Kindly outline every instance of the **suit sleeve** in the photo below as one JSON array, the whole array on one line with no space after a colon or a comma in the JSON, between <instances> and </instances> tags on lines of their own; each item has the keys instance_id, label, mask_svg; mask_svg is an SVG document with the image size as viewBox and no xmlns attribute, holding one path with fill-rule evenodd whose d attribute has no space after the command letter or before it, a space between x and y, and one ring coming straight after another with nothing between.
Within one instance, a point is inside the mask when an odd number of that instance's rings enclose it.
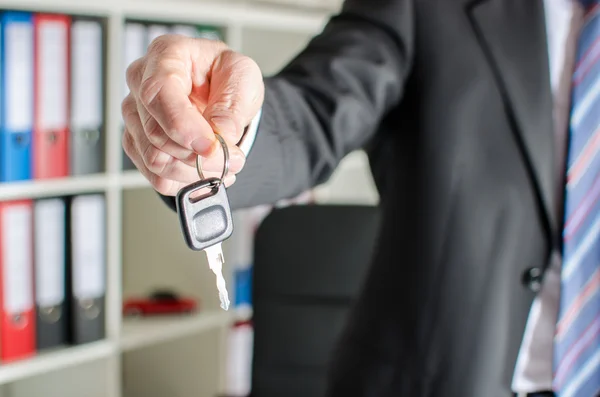
<instances>
[{"instance_id":1,"label":"suit sleeve","mask_svg":"<svg viewBox=\"0 0 600 397\"><path fill-rule=\"evenodd\" d=\"M345 2L341 12L330 19L322 32L311 40L305 49L276 75L265 78L265 98L255 136L243 170L239 173L235 184L227 189L232 209L250 207L292 197L327 180L345 155L364 146L374 135L382 119L401 99L405 82L411 68L413 52L413 2L406 0L350 0ZM173 197L162 197L168 205L175 209Z\"/></svg>"}]
</instances>

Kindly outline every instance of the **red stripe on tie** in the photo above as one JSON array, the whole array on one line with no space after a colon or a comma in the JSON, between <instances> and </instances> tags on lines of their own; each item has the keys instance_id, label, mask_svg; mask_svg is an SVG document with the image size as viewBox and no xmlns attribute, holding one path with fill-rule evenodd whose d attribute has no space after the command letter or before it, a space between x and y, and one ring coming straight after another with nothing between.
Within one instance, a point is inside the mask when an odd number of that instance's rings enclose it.
<instances>
[{"instance_id":1,"label":"red stripe on tie","mask_svg":"<svg viewBox=\"0 0 600 397\"><path fill-rule=\"evenodd\" d=\"M579 63L576 68L576 72L577 77L573 81L574 86L579 85L589 73L593 66L595 66L600 58L600 50L596 52L588 63L587 58L593 50L600 46L600 38L598 38L591 46L586 52L582 59ZM586 61L586 65L580 65Z\"/></svg>"},{"instance_id":2,"label":"red stripe on tie","mask_svg":"<svg viewBox=\"0 0 600 397\"><path fill-rule=\"evenodd\" d=\"M592 209L597 203L600 198L600 174L595 177L592 187L585 195L577 208L574 209L565 223L563 237L565 242L568 242L573 237L580 227L582 223L587 217Z\"/></svg>"},{"instance_id":3,"label":"red stripe on tie","mask_svg":"<svg viewBox=\"0 0 600 397\"><path fill-rule=\"evenodd\" d=\"M583 175L583 171L585 170L600 148L600 127L598 127L591 137L589 142L583 150L570 168L568 172L567 179L567 183L574 183Z\"/></svg>"},{"instance_id":4,"label":"red stripe on tie","mask_svg":"<svg viewBox=\"0 0 600 397\"><path fill-rule=\"evenodd\" d=\"M574 69L574 73L577 77L572 80L575 86L581 83L591 69L596 63L600 57L600 53L594 55L594 58L586 65L585 69L581 70L582 65L586 63L592 51L596 48L600 41L600 37L598 37L582 55L576 64ZM584 26L588 24L600 11L600 4L596 3L593 7L586 11L584 18L586 19Z\"/></svg>"},{"instance_id":5,"label":"red stripe on tie","mask_svg":"<svg viewBox=\"0 0 600 397\"><path fill-rule=\"evenodd\" d=\"M597 290L600 285L600 269L596 269L593 277L577 297L563 317L558 323L556 330L556 336L558 339L562 338L578 313L584 305L589 297Z\"/></svg>"}]
</instances>

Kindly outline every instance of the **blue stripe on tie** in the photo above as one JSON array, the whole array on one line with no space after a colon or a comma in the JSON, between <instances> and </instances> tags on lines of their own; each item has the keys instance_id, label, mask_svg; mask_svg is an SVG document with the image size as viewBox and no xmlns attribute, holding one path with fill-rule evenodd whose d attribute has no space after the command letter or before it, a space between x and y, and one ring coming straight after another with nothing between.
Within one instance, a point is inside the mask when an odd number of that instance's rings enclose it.
<instances>
[{"instance_id":1,"label":"blue stripe on tie","mask_svg":"<svg viewBox=\"0 0 600 397\"><path fill-rule=\"evenodd\" d=\"M587 229L588 231L580 240L573 239L569 241L575 242L575 244L565 244L565 251L563 265L562 276L563 280L568 281L573 273L577 268L579 263L588 257L593 256L594 248L598 246L597 241L599 235L600 237L600 214L595 214L594 221L592 225Z\"/></svg>"},{"instance_id":2,"label":"blue stripe on tie","mask_svg":"<svg viewBox=\"0 0 600 397\"><path fill-rule=\"evenodd\" d=\"M574 108L573 111L573 115L571 121L571 129L578 129L585 120L595 108L598 102L598 98L600 95L600 79L596 79L589 87L581 87L581 96L580 100ZM578 146L582 144L580 140L575 140Z\"/></svg>"},{"instance_id":3,"label":"blue stripe on tie","mask_svg":"<svg viewBox=\"0 0 600 397\"><path fill-rule=\"evenodd\" d=\"M598 154L594 155L589 163L585 168L586 172L582 173L578 170L579 179L570 183L568 193L570 196L569 206L566 211L569 211L569 218L565 220L565 234L565 238L573 238L573 233L580 233L585 224L590 224L590 215L596 212L591 212L591 207L595 206L600 199L600 151ZM579 189L579 185L587 186L590 190Z\"/></svg>"}]
</instances>

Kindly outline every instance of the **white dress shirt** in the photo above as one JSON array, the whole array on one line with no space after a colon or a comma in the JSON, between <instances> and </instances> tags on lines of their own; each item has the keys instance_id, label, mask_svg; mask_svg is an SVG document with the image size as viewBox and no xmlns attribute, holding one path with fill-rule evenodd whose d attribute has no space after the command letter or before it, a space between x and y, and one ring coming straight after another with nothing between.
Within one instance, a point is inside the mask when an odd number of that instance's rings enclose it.
<instances>
[{"instance_id":1,"label":"white dress shirt","mask_svg":"<svg viewBox=\"0 0 600 397\"><path fill-rule=\"evenodd\" d=\"M568 0L544 0L551 84L554 100L554 110L556 149L557 167L556 171L558 203L557 212L562 215L563 168L565 156L570 103L570 85L578 35L583 19L583 11L578 1ZM519 396L527 393L552 390L553 339L559 303L561 257L555 253L541 289L532 306L514 373L512 388ZM261 115L260 111L250 124L240 146L247 156L254 141Z\"/></svg>"}]
</instances>

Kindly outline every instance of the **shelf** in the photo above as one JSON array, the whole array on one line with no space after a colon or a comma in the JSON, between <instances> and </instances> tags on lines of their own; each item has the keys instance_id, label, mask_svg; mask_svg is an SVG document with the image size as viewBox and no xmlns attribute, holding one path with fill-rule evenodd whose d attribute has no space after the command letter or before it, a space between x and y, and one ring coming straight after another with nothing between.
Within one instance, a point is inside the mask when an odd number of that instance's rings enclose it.
<instances>
[{"instance_id":1,"label":"shelf","mask_svg":"<svg viewBox=\"0 0 600 397\"><path fill-rule=\"evenodd\" d=\"M0 8L5 9L13 9L18 10L51 12L87 15L108 16L115 9L110 5L114 2L111 0L106 0L102 2L96 2L76 0L61 0L51 1L45 0L0 0Z\"/></svg>"},{"instance_id":2,"label":"shelf","mask_svg":"<svg viewBox=\"0 0 600 397\"><path fill-rule=\"evenodd\" d=\"M0 200L9 200L23 198L36 198L47 197L94 192L100 192L106 190L109 185L109 178L103 174L94 174L96 175L79 176L48 180L34 180L11 182L0 183Z\"/></svg>"},{"instance_id":3,"label":"shelf","mask_svg":"<svg viewBox=\"0 0 600 397\"><path fill-rule=\"evenodd\" d=\"M308 10L274 5L258 4L253 2L237 3L223 1L219 2L175 0L163 1L165 0L143 1L130 0L123 3L123 11L130 17L136 17L163 20L173 18L183 22L201 23L206 22L219 23L223 24L237 22L242 25L263 28L284 29L288 31L299 31L312 33L321 28L325 23L327 14L321 11Z\"/></svg>"},{"instance_id":4,"label":"shelf","mask_svg":"<svg viewBox=\"0 0 600 397\"><path fill-rule=\"evenodd\" d=\"M194 334L203 331L229 325L232 318L232 313L223 311L219 310L200 312L196 314L184 316L170 316L150 318L140 318L124 319L121 346L121 351L128 351L159 343L168 341Z\"/></svg>"},{"instance_id":5,"label":"shelf","mask_svg":"<svg viewBox=\"0 0 600 397\"><path fill-rule=\"evenodd\" d=\"M328 13L321 10L304 9L276 5L260 4L253 2L212 1L170 0L128 0L124 1L114 0L105 0L101 2L96 2L76 0L58 0L51 2L44 0L0 0L0 8L30 10L52 12L102 16L119 15L123 17L178 22L231 24L236 23L247 26L266 28L284 29L288 31L303 31L312 33L324 25Z\"/></svg>"},{"instance_id":6,"label":"shelf","mask_svg":"<svg viewBox=\"0 0 600 397\"><path fill-rule=\"evenodd\" d=\"M4 384L40 374L75 366L111 356L115 351L115 347L113 343L109 341L100 341L84 345L60 348L56 350L41 353L31 358L12 363L0 365L0 384Z\"/></svg>"}]
</instances>

